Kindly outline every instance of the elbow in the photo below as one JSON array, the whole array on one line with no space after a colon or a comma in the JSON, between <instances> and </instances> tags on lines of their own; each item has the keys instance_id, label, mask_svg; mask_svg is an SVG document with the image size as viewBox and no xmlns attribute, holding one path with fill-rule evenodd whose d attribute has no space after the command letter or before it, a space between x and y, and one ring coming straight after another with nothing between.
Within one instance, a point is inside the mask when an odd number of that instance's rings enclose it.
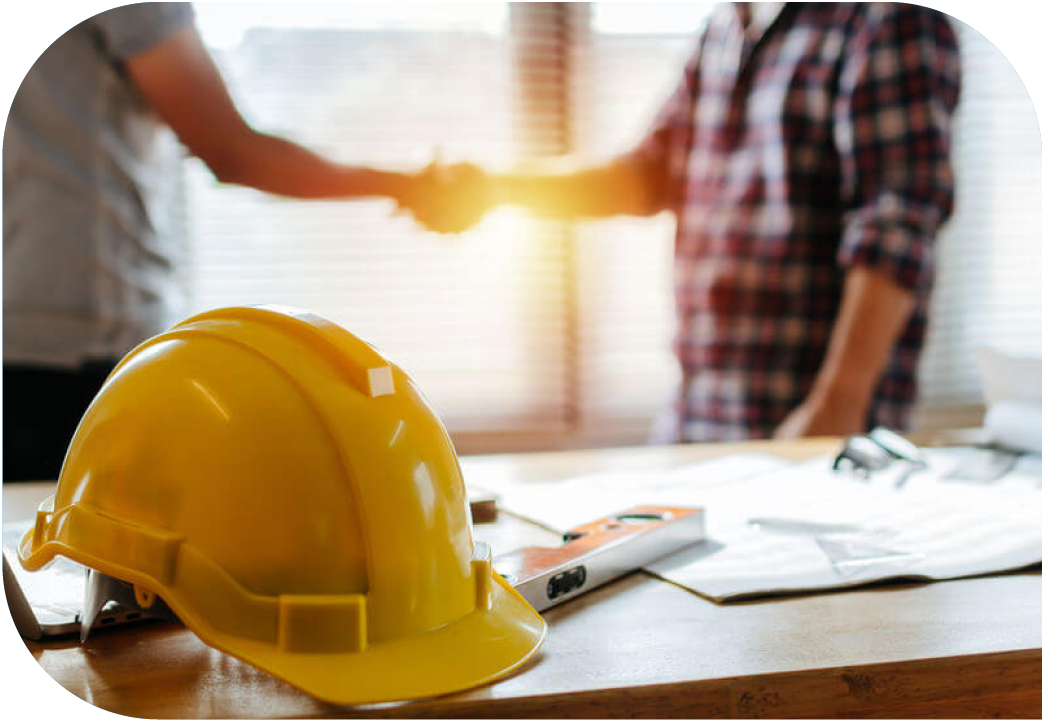
<instances>
[{"instance_id":1,"label":"elbow","mask_svg":"<svg viewBox=\"0 0 1042 720\"><path fill-rule=\"evenodd\" d=\"M256 135L248 126L218 134L212 137L210 142L200 146L189 146L189 150L204 163L219 182L225 184L246 185L250 184L251 172L250 161L255 154L257 145L255 141Z\"/></svg>"},{"instance_id":2,"label":"elbow","mask_svg":"<svg viewBox=\"0 0 1042 720\"><path fill-rule=\"evenodd\" d=\"M245 174L241 162L234 156L224 153L217 154L197 155L204 163L218 181L223 184L244 184Z\"/></svg>"},{"instance_id":3,"label":"elbow","mask_svg":"<svg viewBox=\"0 0 1042 720\"><path fill-rule=\"evenodd\" d=\"M640 191L633 194L629 214L639 217L651 217L663 211L675 209L674 205L670 203L661 188L651 184L645 184L639 187Z\"/></svg>"}]
</instances>

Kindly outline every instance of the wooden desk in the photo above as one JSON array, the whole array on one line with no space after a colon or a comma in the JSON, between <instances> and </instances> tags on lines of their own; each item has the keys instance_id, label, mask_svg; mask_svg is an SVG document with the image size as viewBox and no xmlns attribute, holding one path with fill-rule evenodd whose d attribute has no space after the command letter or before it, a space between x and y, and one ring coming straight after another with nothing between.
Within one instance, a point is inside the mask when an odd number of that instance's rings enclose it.
<instances>
[{"instance_id":1,"label":"wooden desk","mask_svg":"<svg viewBox=\"0 0 1042 720\"><path fill-rule=\"evenodd\" d=\"M74 642L28 643L29 650L52 677L76 695L115 713L147 717L474 716L756 717L761 716L1039 716L1042 712L1042 572L1034 571L996 577L929 584L906 584L720 606L640 572L547 612L550 636L537 661L502 682L425 702L366 708L339 708L322 704L266 674L207 647L185 628L157 624L98 633L84 649ZM630 449L464 459L465 476L476 482L489 473L509 473L536 483L605 468L659 468L750 448L799 459L835 450L836 442L815 441L783 444ZM503 518L494 525L477 527L477 535L502 552L516 546L554 540L549 533L515 519ZM4 520L24 517L48 486L4 486Z\"/></svg>"}]
</instances>

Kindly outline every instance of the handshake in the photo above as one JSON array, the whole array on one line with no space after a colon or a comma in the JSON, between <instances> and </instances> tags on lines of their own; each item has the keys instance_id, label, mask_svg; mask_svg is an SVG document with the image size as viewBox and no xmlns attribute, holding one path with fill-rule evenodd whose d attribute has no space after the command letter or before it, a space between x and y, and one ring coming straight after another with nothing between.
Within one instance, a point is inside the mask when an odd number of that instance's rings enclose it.
<instances>
[{"instance_id":1,"label":"handshake","mask_svg":"<svg viewBox=\"0 0 1042 720\"><path fill-rule=\"evenodd\" d=\"M443 164L435 161L419 172L402 176L400 187L392 194L400 210L407 212L420 224L430 231L451 234L463 232L480 222L486 213L499 203L496 179L477 166L469 163Z\"/></svg>"}]
</instances>

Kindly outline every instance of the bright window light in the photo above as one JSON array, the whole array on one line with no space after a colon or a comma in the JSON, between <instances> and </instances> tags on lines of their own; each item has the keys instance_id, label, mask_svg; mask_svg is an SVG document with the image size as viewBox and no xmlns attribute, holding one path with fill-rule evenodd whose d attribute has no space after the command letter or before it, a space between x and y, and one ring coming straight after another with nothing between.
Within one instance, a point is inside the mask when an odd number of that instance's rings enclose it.
<instances>
[{"instance_id":1,"label":"bright window light","mask_svg":"<svg viewBox=\"0 0 1042 720\"><path fill-rule=\"evenodd\" d=\"M195 4L197 25L204 40L210 47L227 48L237 46L250 28L353 30L458 30L500 35L505 32L507 17L507 4L502 2L389 2L385 3L337 2L266 2L245 4L236 2L205 2Z\"/></svg>"}]
</instances>

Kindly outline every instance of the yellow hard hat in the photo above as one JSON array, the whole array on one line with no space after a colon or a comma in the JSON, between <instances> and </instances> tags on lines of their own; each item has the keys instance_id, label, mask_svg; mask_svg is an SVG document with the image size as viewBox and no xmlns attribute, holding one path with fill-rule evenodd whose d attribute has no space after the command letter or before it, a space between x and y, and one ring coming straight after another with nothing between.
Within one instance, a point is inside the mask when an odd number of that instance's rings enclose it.
<instances>
[{"instance_id":1,"label":"yellow hard hat","mask_svg":"<svg viewBox=\"0 0 1042 720\"><path fill-rule=\"evenodd\" d=\"M544 620L492 569L488 547L474 542L459 464L447 432L409 377L362 341L335 324L310 314L268 307L219 309L192 317L137 347L113 371L80 423L65 460L55 496L44 503L18 549L22 564L34 571L59 554L133 585L142 605L157 594L204 642L254 665L326 701L347 704L410 699L460 690L506 675L535 654L547 632Z\"/></svg>"}]
</instances>

